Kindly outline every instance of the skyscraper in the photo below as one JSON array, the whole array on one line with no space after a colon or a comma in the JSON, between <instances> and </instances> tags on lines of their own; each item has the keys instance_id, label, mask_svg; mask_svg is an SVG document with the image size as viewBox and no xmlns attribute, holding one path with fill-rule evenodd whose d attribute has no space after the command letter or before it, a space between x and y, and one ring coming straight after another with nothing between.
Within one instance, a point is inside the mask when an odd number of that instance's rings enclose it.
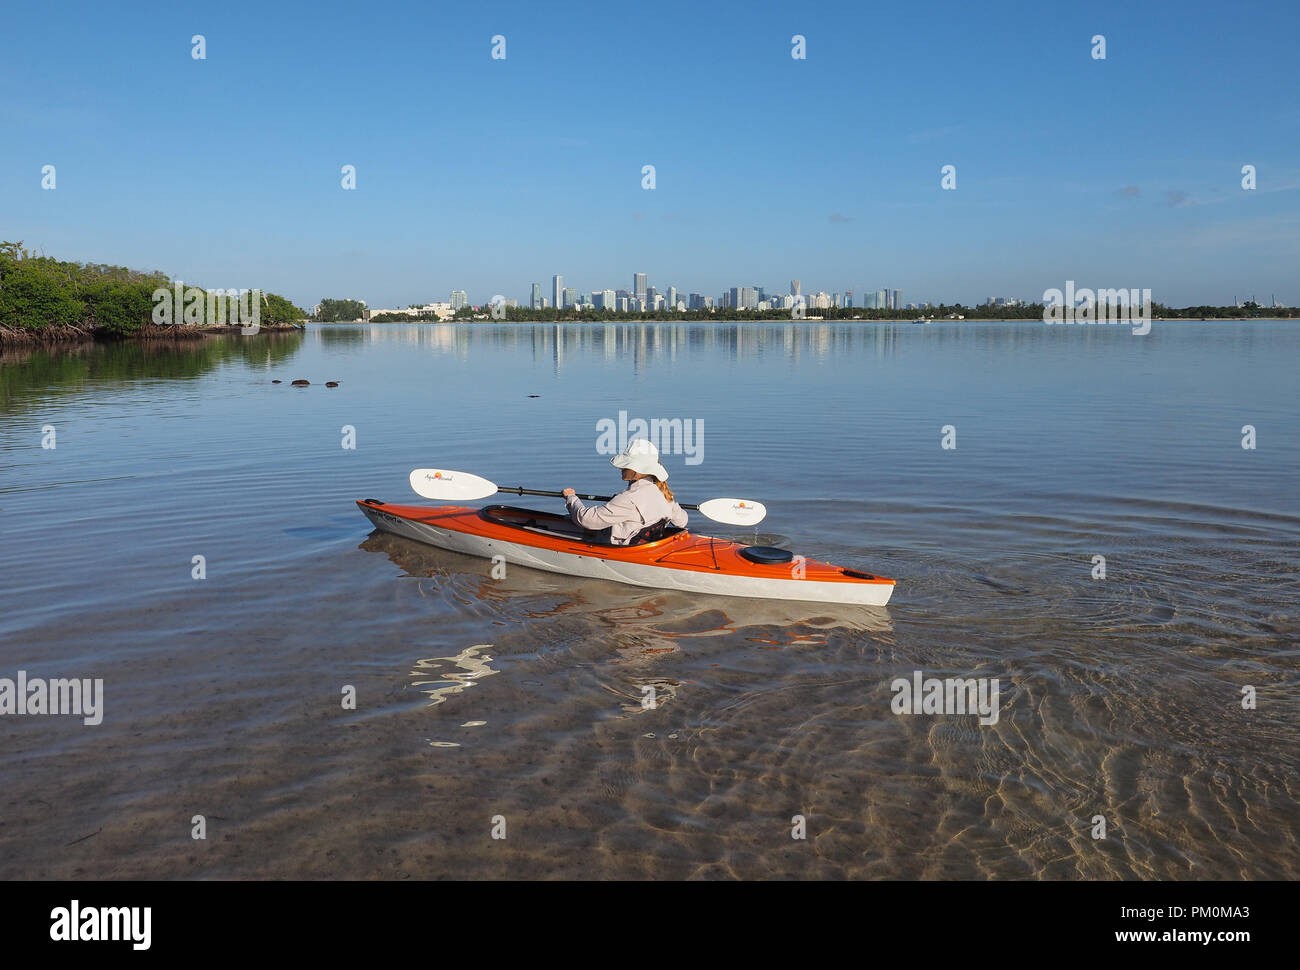
<instances>
[{"instance_id":1,"label":"skyscraper","mask_svg":"<svg viewBox=\"0 0 1300 970\"><path fill-rule=\"evenodd\" d=\"M557 308L563 307L563 276L558 274L553 277L553 284L552 305Z\"/></svg>"},{"instance_id":2,"label":"skyscraper","mask_svg":"<svg viewBox=\"0 0 1300 970\"><path fill-rule=\"evenodd\" d=\"M577 305L577 292L575 288L566 287L561 290L563 302L557 305L564 307L571 307Z\"/></svg>"},{"instance_id":3,"label":"skyscraper","mask_svg":"<svg viewBox=\"0 0 1300 970\"><path fill-rule=\"evenodd\" d=\"M891 308L897 310L902 308L901 291L895 288L892 292L892 301Z\"/></svg>"},{"instance_id":4,"label":"skyscraper","mask_svg":"<svg viewBox=\"0 0 1300 970\"><path fill-rule=\"evenodd\" d=\"M668 303L669 309L675 309L678 301L678 293L675 286L670 286L668 292Z\"/></svg>"},{"instance_id":5,"label":"skyscraper","mask_svg":"<svg viewBox=\"0 0 1300 970\"><path fill-rule=\"evenodd\" d=\"M530 308L535 310L541 308L542 301L540 283L533 283L531 293Z\"/></svg>"},{"instance_id":6,"label":"skyscraper","mask_svg":"<svg viewBox=\"0 0 1300 970\"><path fill-rule=\"evenodd\" d=\"M889 295L887 290L876 290L876 309L889 309Z\"/></svg>"},{"instance_id":7,"label":"skyscraper","mask_svg":"<svg viewBox=\"0 0 1300 970\"><path fill-rule=\"evenodd\" d=\"M462 290L451 291L450 300L451 308L454 312L468 305L467 292Z\"/></svg>"},{"instance_id":8,"label":"skyscraper","mask_svg":"<svg viewBox=\"0 0 1300 970\"><path fill-rule=\"evenodd\" d=\"M791 279L791 294L795 296L801 295L801 280L797 279Z\"/></svg>"},{"instance_id":9,"label":"skyscraper","mask_svg":"<svg viewBox=\"0 0 1300 970\"><path fill-rule=\"evenodd\" d=\"M641 273L634 273L634 281L633 296L642 299L646 298L647 290L647 274Z\"/></svg>"}]
</instances>

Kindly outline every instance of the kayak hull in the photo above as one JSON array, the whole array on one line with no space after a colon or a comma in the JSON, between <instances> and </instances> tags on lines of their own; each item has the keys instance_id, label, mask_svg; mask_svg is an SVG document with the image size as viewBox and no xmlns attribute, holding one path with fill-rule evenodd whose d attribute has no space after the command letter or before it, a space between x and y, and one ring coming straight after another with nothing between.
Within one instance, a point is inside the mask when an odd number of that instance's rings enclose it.
<instances>
[{"instance_id":1,"label":"kayak hull","mask_svg":"<svg viewBox=\"0 0 1300 970\"><path fill-rule=\"evenodd\" d=\"M455 506L430 507L394 505L361 499L356 504L377 529L444 549L530 568L639 586L715 595L884 607L892 594L895 580L866 574L810 559L778 564L755 563L743 556L744 544L680 531L661 540L633 546L610 546L589 542L562 516L496 506L484 510Z\"/></svg>"}]
</instances>

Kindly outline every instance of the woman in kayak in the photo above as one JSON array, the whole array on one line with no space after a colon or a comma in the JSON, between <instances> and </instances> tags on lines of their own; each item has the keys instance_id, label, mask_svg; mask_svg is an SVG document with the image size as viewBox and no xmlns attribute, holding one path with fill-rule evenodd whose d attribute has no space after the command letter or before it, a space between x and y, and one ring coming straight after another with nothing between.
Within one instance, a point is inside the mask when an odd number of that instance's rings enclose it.
<instances>
[{"instance_id":1,"label":"woman in kayak","mask_svg":"<svg viewBox=\"0 0 1300 970\"><path fill-rule=\"evenodd\" d=\"M688 515L676 502L666 483L669 474L659 461L658 449L647 439L638 438L631 441L622 453L611 458L611 464L624 470L621 478L629 483L626 489L614 497L604 506L586 508L571 487L562 492L571 519L583 529L602 530L601 540L613 545L627 545L634 536L646 527L666 521L677 527L686 527Z\"/></svg>"}]
</instances>

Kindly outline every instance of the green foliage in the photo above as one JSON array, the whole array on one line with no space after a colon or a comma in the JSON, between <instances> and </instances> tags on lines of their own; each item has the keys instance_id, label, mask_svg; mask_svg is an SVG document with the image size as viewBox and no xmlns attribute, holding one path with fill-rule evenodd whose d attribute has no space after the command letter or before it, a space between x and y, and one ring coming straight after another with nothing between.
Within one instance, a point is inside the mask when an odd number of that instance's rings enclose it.
<instances>
[{"instance_id":1,"label":"green foliage","mask_svg":"<svg viewBox=\"0 0 1300 970\"><path fill-rule=\"evenodd\" d=\"M152 293L155 288L154 284L145 282L127 283L102 278L86 287L82 295L86 308L88 321L112 334L121 335L133 333L150 320L153 304Z\"/></svg>"},{"instance_id":2,"label":"green foliage","mask_svg":"<svg viewBox=\"0 0 1300 970\"><path fill-rule=\"evenodd\" d=\"M66 326L76 324L82 319L85 309L75 287L57 270L58 264L51 260L39 259L16 259L7 251L0 254L0 326L29 329L38 329L45 326Z\"/></svg>"},{"instance_id":3,"label":"green foliage","mask_svg":"<svg viewBox=\"0 0 1300 970\"><path fill-rule=\"evenodd\" d=\"M260 318L262 324L279 324L292 323L298 320L305 319L307 315L305 311L297 307L285 298L273 293L265 293Z\"/></svg>"},{"instance_id":4,"label":"green foliage","mask_svg":"<svg viewBox=\"0 0 1300 970\"><path fill-rule=\"evenodd\" d=\"M34 257L20 242L4 241L0 243L0 327L33 330L69 326L116 335L129 335L151 322L154 303L152 296L156 289L173 285L161 271L145 273L120 266L59 261L48 257ZM261 307L260 322L265 325L286 324L305 318L306 313L278 294L267 293ZM173 322L181 322L180 308L174 308ZM207 320L210 324L233 319L226 316L224 320Z\"/></svg>"},{"instance_id":5,"label":"green foliage","mask_svg":"<svg viewBox=\"0 0 1300 970\"><path fill-rule=\"evenodd\" d=\"M347 299L349 300L321 299L320 304L320 311L317 319L321 322L338 322L343 321L350 322L362 319L366 307L359 301Z\"/></svg>"}]
</instances>

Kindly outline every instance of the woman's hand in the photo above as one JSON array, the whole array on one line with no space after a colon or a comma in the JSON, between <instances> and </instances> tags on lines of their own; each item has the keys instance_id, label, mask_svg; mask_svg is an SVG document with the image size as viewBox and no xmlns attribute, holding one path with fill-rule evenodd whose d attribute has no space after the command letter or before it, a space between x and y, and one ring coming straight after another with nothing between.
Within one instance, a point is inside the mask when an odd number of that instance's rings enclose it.
<instances>
[{"instance_id":1,"label":"woman's hand","mask_svg":"<svg viewBox=\"0 0 1300 970\"><path fill-rule=\"evenodd\" d=\"M562 496L566 498L574 496L576 493L573 488L566 488L562 490Z\"/></svg>"}]
</instances>

